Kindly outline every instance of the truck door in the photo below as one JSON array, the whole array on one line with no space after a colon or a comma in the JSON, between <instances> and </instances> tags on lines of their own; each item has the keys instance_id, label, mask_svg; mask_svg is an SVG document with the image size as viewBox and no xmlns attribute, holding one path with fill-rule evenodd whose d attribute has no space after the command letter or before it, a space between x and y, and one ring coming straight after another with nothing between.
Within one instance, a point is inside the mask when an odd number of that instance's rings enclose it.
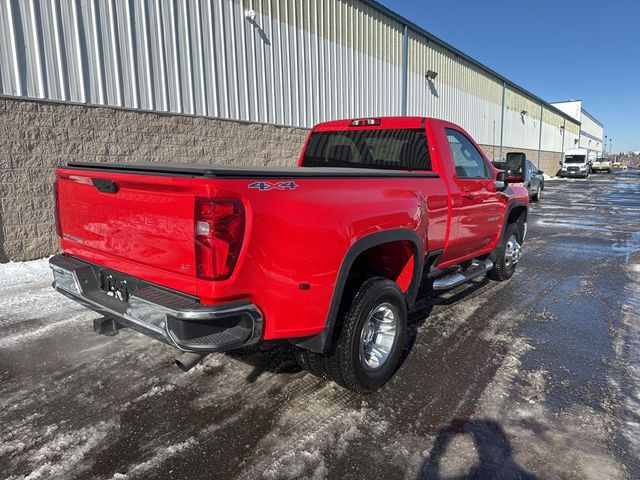
<instances>
[{"instance_id":1,"label":"truck door","mask_svg":"<svg viewBox=\"0 0 640 480\"><path fill-rule=\"evenodd\" d=\"M453 236L449 243L449 260L462 257L469 258L482 253L495 242L501 230L504 207L500 197L500 193L496 191L493 181L493 171L489 166L487 161L469 138L462 132L452 128L445 128L446 133L455 170L454 182L458 189L452 189L453 199L453 223L457 214L457 234L452 230Z\"/></svg>"}]
</instances>

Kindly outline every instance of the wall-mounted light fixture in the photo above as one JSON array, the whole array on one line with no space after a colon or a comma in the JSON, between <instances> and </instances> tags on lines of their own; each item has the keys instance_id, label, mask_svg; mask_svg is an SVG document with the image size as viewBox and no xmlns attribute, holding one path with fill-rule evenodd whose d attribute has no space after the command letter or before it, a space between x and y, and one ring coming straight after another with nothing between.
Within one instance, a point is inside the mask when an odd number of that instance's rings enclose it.
<instances>
[{"instance_id":1,"label":"wall-mounted light fixture","mask_svg":"<svg viewBox=\"0 0 640 480\"><path fill-rule=\"evenodd\" d=\"M428 81L434 81L438 75L438 72L436 72L432 70L427 70L425 76Z\"/></svg>"},{"instance_id":2,"label":"wall-mounted light fixture","mask_svg":"<svg viewBox=\"0 0 640 480\"><path fill-rule=\"evenodd\" d=\"M245 10L245 18L250 21L253 22L255 21L256 15L256 11L252 9L250 10Z\"/></svg>"},{"instance_id":3,"label":"wall-mounted light fixture","mask_svg":"<svg viewBox=\"0 0 640 480\"><path fill-rule=\"evenodd\" d=\"M521 117L521 121L524 125L526 123L525 121L525 117L527 113L527 112L524 108L520 113Z\"/></svg>"}]
</instances>

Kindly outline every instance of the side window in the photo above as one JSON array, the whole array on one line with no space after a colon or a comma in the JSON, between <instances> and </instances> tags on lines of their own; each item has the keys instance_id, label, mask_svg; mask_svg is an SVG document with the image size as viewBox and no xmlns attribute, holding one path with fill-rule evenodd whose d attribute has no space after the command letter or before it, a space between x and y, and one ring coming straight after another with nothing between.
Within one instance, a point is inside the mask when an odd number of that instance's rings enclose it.
<instances>
[{"instance_id":1,"label":"side window","mask_svg":"<svg viewBox=\"0 0 640 480\"><path fill-rule=\"evenodd\" d=\"M484 159L480 153L464 134L452 129L446 129L446 133L455 166L457 176L460 178L490 178L490 171Z\"/></svg>"},{"instance_id":2,"label":"side window","mask_svg":"<svg viewBox=\"0 0 640 480\"><path fill-rule=\"evenodd\" d=\"M535 166L531 161L527 160L528 173L530 173L531 174L536 172L536 170Z\"/></svg>"}]
</instances>

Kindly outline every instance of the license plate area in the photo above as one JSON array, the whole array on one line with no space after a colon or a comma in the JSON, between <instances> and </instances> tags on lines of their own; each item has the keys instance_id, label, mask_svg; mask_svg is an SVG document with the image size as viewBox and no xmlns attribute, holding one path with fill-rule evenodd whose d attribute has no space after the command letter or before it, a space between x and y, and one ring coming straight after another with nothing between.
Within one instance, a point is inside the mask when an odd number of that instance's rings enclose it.
<instances>
[{"instance_id":1,"label":"license plate area","mask_svg":"<svg viewBox=\"0 0 640 480\"><path fill-rule=\"evenodd\" d=\"M127 281L127 280L111 273L104 272L100 272L100 290L107 294L109 296L124 303L128 303L132 290L132 286Z\"/></svg>"}]
</instances>

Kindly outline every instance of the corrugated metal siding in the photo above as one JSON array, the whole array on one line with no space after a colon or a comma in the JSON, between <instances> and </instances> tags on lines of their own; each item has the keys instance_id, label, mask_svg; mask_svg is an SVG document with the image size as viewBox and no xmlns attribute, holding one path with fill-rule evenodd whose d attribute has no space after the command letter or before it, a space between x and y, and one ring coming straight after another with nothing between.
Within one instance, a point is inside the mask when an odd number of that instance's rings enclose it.
<instances>
[{"instance_id":1,"label":"corrugated metal siding","mask_svg":"<svg viewBox=\"0 0 640 480\"><path fill-rule=\"evenodd\" d=\"M397 115L401 113L401 87L402 25L369 6L330 0L206 0L87 0L51 2L1 0L0 93L66 101L192 114L308 127L320 121L343 117L371 115ZM244 15L248 9L256 9L254 21Z\"/></svg>"},{"instance_id":2,"label":"corrugated metal siding","mask_svg":"<svg viewBox=\"0 0 640 480\"><path fill-rule=\"evenodd\" d=\"M603 132L603 127L591 119L588 115L582 114L581 117L581 130L594 137L595 137L601 141L603 140L604 130Z\"/></svg>"},{"instance_id":3,"label":"corrugated metal siding","mask_svg":"<svg viewBox=\"0 0 640 480\"><path fill-rule=\"evenodd\" d=\"M534 150L538 150L540 131L541 105L518 92L512 90L507 87L505 98L505 117L504 144L508 147L516 147Z\"/></svg>"},{"instance_id":4,"label":"corrugated metal siding","mask_svg":"<svg viewBox=\"0 0 640 480\"><path fill-rule=\"evenodd\" d=\"M408 98L407 111L408 115L429 116L448 120L460 125L471 134L478 143L495 145L499 143L500 137L502 94L503 85L469 64L457 58L449 52L427 40L417 33L411 32L409 36L408 49ZM438 73L435 81L428 81L425 76L428 69Z\"/></svg>"},{"instance_id":5,"label":"corrugated metal siding","mask_svg":"<svg viewBox=\"0 0 640 480\"><path fill-rule=\"evenodd\" d=\"M548 109L544 109L543 114L542 134L541 145L541 150L548 151L561 152L562 148L564 121L564 117Z\"/></svg>"},{"instance_id":6,"label":"corrugated metal siding","mask_svg":"<svg viewBox=\"0 0 640 480\"><path fill-rule=\"evenodd\" d=\"M329 119L375 115L400 115L403 111L403 23L366 2L349 0L0 0L0 94L189 114L308 127ZM409 27L407 58L407 113L444 118L462 125L480 144L500 144L504 80ZM540 102L507 88L504 112L504 146L537 149L539 142ZM555 119L543 129L543 148L557 148ZM435 82L427 82L424 75L429 68L439 73ZM248 10L256 11L253 19L246 16Z\"/></svg>"}]
</instances>

